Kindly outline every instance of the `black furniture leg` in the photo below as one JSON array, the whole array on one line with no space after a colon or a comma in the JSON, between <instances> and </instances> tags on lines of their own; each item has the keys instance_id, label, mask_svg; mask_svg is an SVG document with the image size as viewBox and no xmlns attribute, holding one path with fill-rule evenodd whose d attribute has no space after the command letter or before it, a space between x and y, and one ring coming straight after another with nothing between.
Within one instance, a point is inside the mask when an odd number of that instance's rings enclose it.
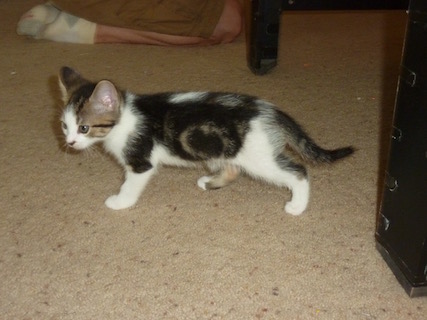
<instances>
[{"instance_id":1,"label":"black furniture leg","mask_svg":"<svg viewBox=\"0 0 427 320\"><path fill-rule=\"evenodd\" d=\"M266 73L276 66L277 62L278 42L278 35L282 0L245 0L244 7L245 8L247 59L248 65L252 72L256 74L261 75Z\"/></svg>"}]
</instances>

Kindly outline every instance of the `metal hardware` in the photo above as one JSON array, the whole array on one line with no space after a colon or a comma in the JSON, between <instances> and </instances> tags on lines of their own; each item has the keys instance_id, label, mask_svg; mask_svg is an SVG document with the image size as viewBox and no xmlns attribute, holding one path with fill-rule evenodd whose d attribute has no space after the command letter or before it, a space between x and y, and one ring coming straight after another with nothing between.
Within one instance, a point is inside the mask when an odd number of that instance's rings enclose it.
<instances>
[{"instance_id":1,"label":"metal hardware","mask_svg":"<svg viewBox=\"0 0 427 320\"><path fill-rule=\"evenodd\" d=\"M383 219L383 224L385 232L386 231L389 229L390 225L390 220L383 215L381 215Z\"/></svg>"},{"instance_id":2,"label":"metal hardware","mask_svg":"<svg viewBox=\"0 0 427 320\"><path fill-rule=\"evenodd\" d=\"M401 129L398 128L393 126L392 139L398 141L399 143L402 139L403 134Z\"/></svg>"},{"instance_id":3,"label":"metal hardware","mask_svg":"<svg viewBox=\"0 0 427 320\"><path fill-rule=\"evenodd\" d=\"M417 74L411 70L406 67L402 65L401 68L401 74L400 76L409 86L414 87L415 87L417 80Z\"/></svg>"},{"instance_id":4,"label":"metal hardware","mask_svg":"<svg viewBox=\"0 0 427 320\"><path fill-rule=\"evenodd\" d=\"M388 189L392 192L396 191L398 187L398 183L397 179L393 177L387 172L386 171L385 182L385 183Z\"/></svg>"}]
</instances>

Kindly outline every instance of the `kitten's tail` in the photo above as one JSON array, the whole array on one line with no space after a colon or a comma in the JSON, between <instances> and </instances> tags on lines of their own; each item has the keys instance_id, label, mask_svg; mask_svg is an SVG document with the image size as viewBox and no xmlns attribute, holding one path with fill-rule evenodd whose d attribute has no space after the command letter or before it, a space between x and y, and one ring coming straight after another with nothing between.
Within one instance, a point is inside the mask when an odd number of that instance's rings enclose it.
<instances>
[{"instance_id":1,"label":"kitten's tail","mask_svg":"<svg viewBox=\"0 0 427 320\"><path fill-rule=\"evenodd\" d=\"M306 137L299 139L298 144L293 146L298 153L305 159L314 163L331 163L348 156L354 153L354 148L350 146L331 150L327 150L322 148L313 142L310 138L306 136Z\"/></svg>"},{"instance_id":2,"label":"kitten's tail","mask_svg":"<svg viewBox=\"0 0 427 320\"><path fill-rule=\"evenodd\" d=\"M294 149L304 160L312 162L316 164L325 163L331 163L348 156L354 153L354 148L350 146L331 150L324 149L317 145L293 119L285 114L281 113L280 121L287 135L287 139L292 149Z\"/></svg>"}]
</instances>

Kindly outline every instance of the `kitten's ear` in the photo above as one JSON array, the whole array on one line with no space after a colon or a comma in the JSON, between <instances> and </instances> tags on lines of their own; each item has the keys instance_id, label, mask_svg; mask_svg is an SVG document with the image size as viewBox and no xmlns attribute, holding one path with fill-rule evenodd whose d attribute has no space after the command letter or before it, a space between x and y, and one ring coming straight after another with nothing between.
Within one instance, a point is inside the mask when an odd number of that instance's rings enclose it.
<instances>
[{"instance_id":1,"label":"kitten's ear","mask_svg":"<svg viewBox=\"0 0 427 320\"><path fill-rule=\"evenodd\" d=\"M65 66L60 69L59 76L59 86L61 90L62 96L64 103L67 103L70 96L70 90L85 81L78 72L77 72L71 68Z\"/></svg>"},{"instance_id":2,"label":"kitten's ear","mask_svg":"<svg viewBox=\"0 0 427 320\"><path fill-rule=\"evenodd\" d=\"M111 112L118 111L120 103L120 98L119 93L114 84L107 80L101 80L96 86L89 100L89 101L94 103L94 107L100 112L106 112L104 111Z\"/></svg>"}]
</instances>

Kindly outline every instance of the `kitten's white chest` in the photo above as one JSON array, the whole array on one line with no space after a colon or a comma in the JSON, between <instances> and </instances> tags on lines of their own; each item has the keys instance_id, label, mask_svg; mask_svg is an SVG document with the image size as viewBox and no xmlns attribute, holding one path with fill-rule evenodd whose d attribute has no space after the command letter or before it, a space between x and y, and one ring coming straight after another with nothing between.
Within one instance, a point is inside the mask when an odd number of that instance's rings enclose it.
<instances>
[{"instance_id":1,"label":"kitten's white chest","mask_svg":"<svg viewBox=\"0 0 427 320\"><path fill-rule=\"evenodd\" d=\"M120 121L111 131L108 135L104 141L104 145L105 149L117 157L121 164L125 165L125 160L123 155L123 151L127 144L130 138L131 140L133 134L135 134L138 124L138 119L129 109L125 108L121 116Z\"/></svg>"}]
</instances>

